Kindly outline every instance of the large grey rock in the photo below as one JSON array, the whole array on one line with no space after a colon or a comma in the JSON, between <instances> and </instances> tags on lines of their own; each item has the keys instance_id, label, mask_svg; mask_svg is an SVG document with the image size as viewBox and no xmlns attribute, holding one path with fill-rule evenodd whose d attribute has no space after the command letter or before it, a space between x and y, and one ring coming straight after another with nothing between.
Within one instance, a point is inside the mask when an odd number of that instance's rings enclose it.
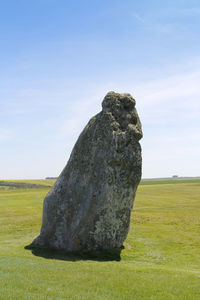
<instances>
[{"instance_id":1,"label":"large grey rock","mask_svg":"<svg viewBox=\"0 0 200 300\"><path fill-rule=\"evenodd\" d=\"M120 248L122 245L128 233L131 213L135 196L136 190L141 178L141 148L139 142L142 136L141 124L135 106L135 101L130 94L121 94L110 92L105 96L102 104L103 110L91 119L79 137L71 154L70 159L51 190L47 195L44 201L42 226L40 235L33 241L33 245L42 246L70 251L74 251L83 250L87 251Z\"/></svg>"}]
</instances>

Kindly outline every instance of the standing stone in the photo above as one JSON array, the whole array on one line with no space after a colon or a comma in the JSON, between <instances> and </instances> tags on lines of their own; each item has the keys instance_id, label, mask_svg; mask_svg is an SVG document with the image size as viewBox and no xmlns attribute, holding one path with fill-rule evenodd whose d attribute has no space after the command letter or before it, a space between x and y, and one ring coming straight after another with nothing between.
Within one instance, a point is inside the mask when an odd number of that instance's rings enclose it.
<instances>
[{"instance_id":1,"label":"standing stone","mask_svg":"<svg viewBox=\"0 0 200 300\"><path fill-rule=\"evenodd\" d=\"M128 233L131 213L135 196L136 190L141 178L141 147L138 141L142 138L142 133L141 124L135 106L135 101L130 94L121 94L110 92L105 97L102 104L102 111L91 119L80 135L74 147L69 160L66 166L60 175L55 184L44 200L42 226L40 235L33 241L32 245L60 249L67 251L76 251L109 250L122 247L124 241Z\"/></svg>"}]
</instances>

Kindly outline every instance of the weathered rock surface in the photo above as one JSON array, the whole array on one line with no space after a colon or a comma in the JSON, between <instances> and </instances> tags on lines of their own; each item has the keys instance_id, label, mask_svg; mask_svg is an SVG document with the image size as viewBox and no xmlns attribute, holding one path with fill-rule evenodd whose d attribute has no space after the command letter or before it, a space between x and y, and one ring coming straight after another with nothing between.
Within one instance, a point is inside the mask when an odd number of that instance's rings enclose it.
<instances>
[{"instance_id":1,"label":"weathered rock surface","mask_svg":"<svg viewBox=\"0 0 200 300\"><path fill-rule=\"evenodd\" d=\"M55 184L44 200L42 226L40 235L33 241L33 245L42 246L70 251L77 251L82 250L86 251L112 249L121 247L128 233L129 228L130 216L133 206L136 190L141 178L141 148L139 142L142 136L141 124L135 106L135 101L130 94L121 94L110 92L105 96L102 104L103 110L91 119L79 137L75 145L68 162Z\"/></svg>"}]
</instances>

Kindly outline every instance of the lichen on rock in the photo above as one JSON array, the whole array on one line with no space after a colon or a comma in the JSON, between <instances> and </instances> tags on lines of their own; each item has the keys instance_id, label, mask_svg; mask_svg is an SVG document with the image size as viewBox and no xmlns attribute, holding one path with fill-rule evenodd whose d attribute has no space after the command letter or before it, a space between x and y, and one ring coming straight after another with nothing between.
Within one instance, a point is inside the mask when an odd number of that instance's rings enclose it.
<instances>
[{"instance_id":1,"label":"lichen on rock","mask_svg":"<svg viewBox=\"0 0 200 300\"><path fill-rule=\"evenodd\" d=\"M141 148L139 141L142 137L142 133L141 124L135 106L135 101L130 94L121 94L113 92L109 92L105 97L102 103L102 111L92 118L81 133L74 147L68 162L55 184L44 200L42 226L40 235L33 241L33 245L49 247L69 251L79 251L108 250L122 247L124 241L128 233L131 213L133 206L136 190L141 178L141 167L142 163L141 154Z\"/></svg>"}]
</instances>

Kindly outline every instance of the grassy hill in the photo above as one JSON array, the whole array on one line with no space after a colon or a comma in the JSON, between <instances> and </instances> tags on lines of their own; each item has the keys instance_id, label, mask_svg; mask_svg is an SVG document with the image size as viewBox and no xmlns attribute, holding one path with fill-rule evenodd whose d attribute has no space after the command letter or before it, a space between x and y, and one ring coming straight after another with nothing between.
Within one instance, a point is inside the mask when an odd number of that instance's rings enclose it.
<instances>
[{"instance_id":1,"label":"grassy hill","mask_svg":"<svg viewBox=\"0 0 200 300\"><path fill-rule=\"evenodd\" d=\"M125 248L121 253L121 259L117 260L114 255L109 257L72 256L64 254L60 255L49 251L49 255L24 249L39 232L41 224L43 198L55 180L14 181L4 181L4 185L0 186L0 299L99 299L111 299L115 300L122 299L150 299L154 300L167 299L200 299L200 179L173 180L143 181L138 189L131 221L130 232L124 244ZM16 186L5 184L5 182L34 184L37 186Z\"/></svg>"}]
</instances>

